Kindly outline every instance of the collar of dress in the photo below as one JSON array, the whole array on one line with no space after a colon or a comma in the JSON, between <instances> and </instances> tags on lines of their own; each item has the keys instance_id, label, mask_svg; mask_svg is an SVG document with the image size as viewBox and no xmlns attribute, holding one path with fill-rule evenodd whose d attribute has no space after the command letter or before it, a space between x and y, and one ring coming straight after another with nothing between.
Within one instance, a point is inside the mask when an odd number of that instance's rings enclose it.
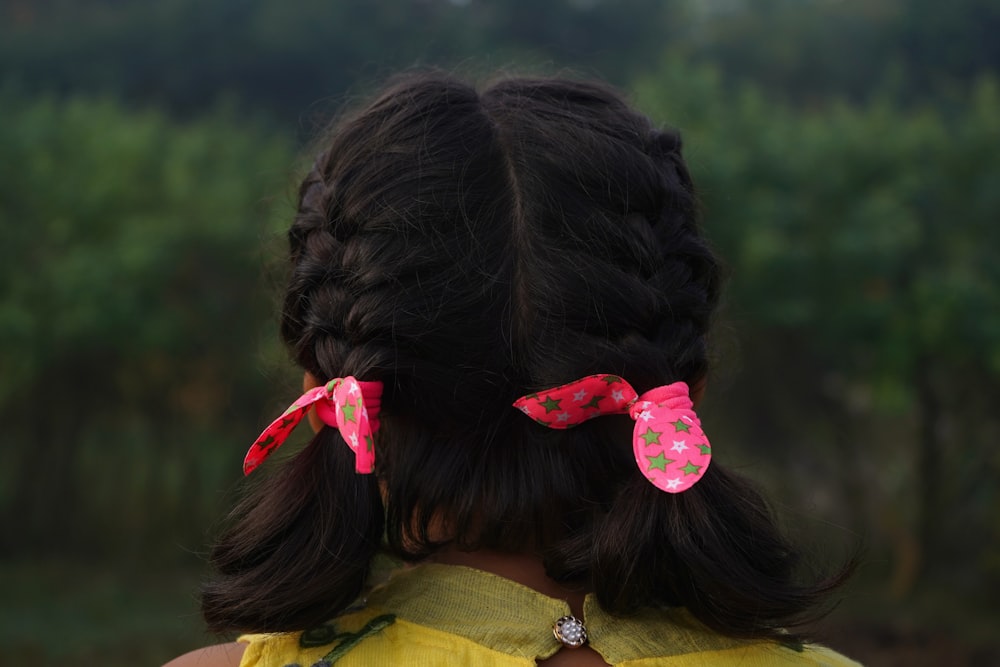
<instances>
[{"instance_id":1,"label":"collar of dress","mask_svg":"<svg viewBox=\"0 0 1000 667\"><path fill-rule=\"evenodd\" d=\"M483 571L455 565L422 564L397 570L385 584L372 590L367 597L367 606L395 614L399 619L463 637L498 651L516 656L543 659L552 655L562 646L553 635L552 626L559 617L572 614L565 600L551 598L511 580ZM625 617L612 616L603 610L591 594L585 599L583 622L587 630L589 645L611 664L652 656L664 657L709 651L723 651L762 643L724 637L705 627L682 608L646 609Z\"/></svg>"}]
</instances>

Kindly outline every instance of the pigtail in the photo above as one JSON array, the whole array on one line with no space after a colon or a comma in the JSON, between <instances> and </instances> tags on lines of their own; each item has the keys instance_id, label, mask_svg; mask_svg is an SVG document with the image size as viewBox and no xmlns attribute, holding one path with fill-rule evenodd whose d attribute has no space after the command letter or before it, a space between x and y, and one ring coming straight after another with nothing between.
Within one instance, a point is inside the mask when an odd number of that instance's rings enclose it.
<instances>
[{"instance_id":1,"label":"pigtail","mask_svg":"<svg viewBox=\"0 0 1000 667\"><path fill-rule=\"evenodd\" d=\"M624 614L646 605L683 606L708 627L730 636L772 638L783 642L804 640L792 632L824 615L820 603L849 575L850 569L806 583L797 583L802 558L796 548L780 531L764 499L750 483L714 462L699 483L681 494L666 494L637 474L622 490L607 515L594 527L591 578L599 603L612 613Z\"/></svg>"},{"instance_id":2,"label":"pigtail","mask_svg":"<svg viewBox=\"0 0 1000 667\"><path fill-rule=\"evenodd\" d=\"M284 631L312 627L336 615L358 597L367 578L370 563L379 546L383 528L383 508L374 475L358 475L354 470L354 455L334 428L323 428L303 451L259 482L230 514L231 526L221 535L209 558L218 575L202 588L202 611L211 631Z\"/></svg>"},{"instance_id":3,"label":"pigtail","mask_svg":"<svg viewBox=\"0 0 1000 667\"><path fill-rule=\"evenodd\" d=\"M380 427L374 442L376 475L356 474L354 455L335 428L323 428L306 449L256 486L232 514L233 525L223 534L210 558L219 575L203 589L203 612L212 630L301 630L337 615L359 594L390 517L390 545L403 545L398 536L412 527L410 519L420 510L432 515L433 494L420 484L424 465L446 480L439 495L453 493L458 476L446 463L428 463L433 455L454 450L438 440L444 432L457 439L495 397L505 358L496 359L494 339L502 303L499 291L479 283L504 258L492 254L503 228L489 217L505 214L495 206L503 168L490 154L489 123L478 114L475 91L443 81L403 81L359 113L341 120L331 141L300 186L297 212L288 233L290 269L282 307L281 336L296 363L320 381L351 375L362 381L382 381ZM424 447L428 453L413 465L394 469L398 449L408 456ZM455 184L455 165L468 156L469 183Z\"/></svg>"},{"instance_id":4,"label":"pigtail","mask_svg":"<svg viewBox=\"0 0 1000 667\"><path fill-rule=\"evenodd\" d=\"M682 156L680 136L675 131L658 129L603 88L542 83L510 86L518 109L525 109L524 92L530 90L535 107L523 117L510 118L502 130L515 177L510 184L528 214L515 222L514 244L521 256L522 283L546 285L546 290L514 292L516 318L530 334L518 337L527 382L521 394L537 392L597 373L617 373L641 392L679 380L694 386L709 373L708 332L719 297L722 267L702 233L695 189ZM622 615L650 606L683 606L707 626L725 635L793 641L802 638L789 632L822 615L821 601L852 572L851 564L830 577L801 577L801 552L784 536L762 495L752 485L714 461L700 481L680 494L665 493L650 483L636 467L630 445L631 420L612 415L558 433L528 433L537 448L558 446L562 456L603 463L604 479L586 481L576 506L590 509L590 516L567 512L563 533L543 551L548 574L559 581L587 581L604 609ZM573 113L575 122L543 124L539 119Z\"/></svg>"}]
</instances>

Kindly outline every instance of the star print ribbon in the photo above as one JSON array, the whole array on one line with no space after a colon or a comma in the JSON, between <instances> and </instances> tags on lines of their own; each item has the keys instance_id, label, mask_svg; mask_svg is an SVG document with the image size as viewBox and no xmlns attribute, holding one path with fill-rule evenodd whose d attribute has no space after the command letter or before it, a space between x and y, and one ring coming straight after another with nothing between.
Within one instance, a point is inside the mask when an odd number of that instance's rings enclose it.
<instances>
[{"instance_id":1,"label":"star print ribbon","mask_svg":"<svg viewBox=\"0 0 1000 667\"><path fill-rule=\"evenodd\" d=\"M637 466L654 486L669 493L682 493L700 480L709 466L712 454L711 446L694 411L687 384L679 382L651 389L640 396L628 382L615 375L597 374L547 390L521 397L513 405L542 425L556 429L566 429L598 416L613 414L629 414L636 422L633 434L633 449Z\"/></svg>"},{"instance_id":2,"label":"star print ribbon","mask_svg":"<svg viewBox=\"0 0 1000 667\"><path fill-rule=\"evenodd\" d=\"M277 419L266 428L251 446L246 455L243 466L244 474L248 475L282 444L311 408L315 407L317 415L324 424L338 428L345 441L355 454L355 468L358 473L372 473L374 468L373 434L379 429L378 415L383 384L379 382L360 382L352 376L330 380L325 386L315 387L307 391L298 399Z\"/></svg>"}]
</instances>

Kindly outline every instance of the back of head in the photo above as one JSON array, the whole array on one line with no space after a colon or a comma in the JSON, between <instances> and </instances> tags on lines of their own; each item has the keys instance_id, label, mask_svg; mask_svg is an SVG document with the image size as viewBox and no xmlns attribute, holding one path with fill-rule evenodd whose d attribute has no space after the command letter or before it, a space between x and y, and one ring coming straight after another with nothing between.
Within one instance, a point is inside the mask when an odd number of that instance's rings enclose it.
<instances>
[{"instance_id":1,"label":"back of head","mask_svg":"<svg viewBox=\"0 0 1000 667\"><path fill-rule=\"evenodd\" d=\"M506 79L481 92L442 74L411 74L399 80L364 109L342 121L301 188L298 213L290 231L291 275L283 309L282 335L302 368L321 380L349 375L383 382L381 428L375 441L376 477L354 475L349 452L334 429L325 429L239 509L240 522L213 555L223 578L206 590L205 614L216 628L298 629L336 613L355 596L384 533L391 552L414 561L445 545L540 554L554 579L587 581L607 609L622 613L645 605L684 604L707 623L729 634L772 636L779 625L795 621L827 586L795 587L791 578L796 556L775 529L758 494L715 463L697 486L675 497L650 485L634 464L628 416L603 417L564 431L544 429L510 406L517 397L597 373L620 374L640 392L675 381L698 384L707 374L707 332L718 294L719 268L699 229L694 192L676 133L658 129L602 84L556 79ZM300 563L275 573L274 562L288 563L292 549Z\"/></svg>"}]
</instances>

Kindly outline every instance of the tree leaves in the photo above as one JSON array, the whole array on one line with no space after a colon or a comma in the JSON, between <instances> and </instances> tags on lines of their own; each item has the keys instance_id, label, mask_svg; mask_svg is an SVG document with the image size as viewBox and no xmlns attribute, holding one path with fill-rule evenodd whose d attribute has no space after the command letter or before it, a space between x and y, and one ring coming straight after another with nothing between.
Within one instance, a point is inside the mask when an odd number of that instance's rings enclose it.
<instances>
[{"instance_id":1,"label":"tree leaves","mask_svg":"<svg viewBox=\"0 0 1000 667\"><path fill-rule=\"evenodd\" d=\"M272 312L263 271L266 242L279 205L291 162L289 142L221 111L196 123L179 125L154 112L130 113L110 101L25 99L9 88L0 93L5 115L0 134L5 159L0 169L0 368L0 412L5 424L4 469L19 473L3 481L9 495L2 513L30 513L37 521L24 530L56 537L74 532L61 524L83 518L62 512L66 498L94 483L110 484L123 473L110 463L128 452L188 461L194 470L195 443L242 433L240 421L258 413L269 391L257 365L264 339L262 329ZM95 454L107 464L101 479L80 479L76 466ZM84 501L77 508L83 513L95 508Z\"/></svg>"}]
</instances>

